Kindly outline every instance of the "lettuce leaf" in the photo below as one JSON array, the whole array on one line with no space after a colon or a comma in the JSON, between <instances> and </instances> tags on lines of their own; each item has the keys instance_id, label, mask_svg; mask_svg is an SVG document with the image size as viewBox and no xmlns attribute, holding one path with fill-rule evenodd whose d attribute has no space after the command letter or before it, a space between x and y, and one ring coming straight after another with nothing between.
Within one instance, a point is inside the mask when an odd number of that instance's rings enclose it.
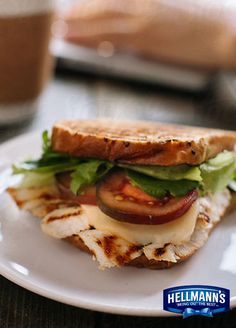
<instances>
[{"instance_id":1,"label":"lettuce leaf","mask_svg":"<svg viewBox=\"0 0 236 328\"><path fill-rule=\"evenodd\" d=\"M213 193L221 191L227 186L234 177L235 165L235 156L233 152L225 151L215 157L200 165L201 175L203 180L202 183L202 187L204 192L211 192Z\"/></svg>"},{"instance_id":2,"label":"lettuce leaf","mask_svg":"<svg viewBox=\"0 0 236 328\"><path fill-rule=\"evenodd\" d=\"M55 178L54 174L50 173L37 173L29 172L25 174L24 174L23 178L21 181L19 186L22 188L26 188L41 187L47 185L51 185L55 183Z\"/></svg>"},{"instance_id":3,"label":"lettuce leaf","mask_svg":"<svg viewBox=\"0 0 236 328\"><path fill-rule=\"evenodd\" d=\"M89 160L86 162L82 163L77 166L75 170L71 175L71 183L70 187L72 191L74 194L78 194L80 191L84 186L91 185L95 183L100 179L114 166L111 162L100 160Z\"/></svg>"},{"instance_id":4,"label":"lettuce leaf","mask_svg":"<svg viewBox=\"0 0 236 328\"><path fill-rule=\"evenodd\" d=\"M43 174L44 173L51 173L55 174L61 172L74 170L81 162L81 160L77 160L64 163L57 163L59 164L53 163L47 163L43 164L38 160L32 161L34 160L30 161L25 161L25 162L14 165L12 167L13 174L25 174L29 172L39 173Z\"/></svg>"},{"instance_id":5,"label":"lettuce leaf","mask_svg":"<svg viewBox=\"0 0 236 328\"><path fill-rule=\"evenodd\" d=\"M149 176L163 180L185 180L202 181L201 172L199 168L200 167L194 166L185 165L171 166L167 167L165 166L135 165L120 165L118 166L123 167L146 175Z\"/></svg>"},{"instance_id":6,"label":"lettuce leaf","mask_svg":"<svg viewBox=\"0 0 236 328\"><path fill-rule=\"evenodd\" d=\"M128 174L133 185L137 186L147 193L155 197L163 197L168 192L174 196L180 196L184 195L191 190L198 187L202 190L203 195L208 192L215 193L224 190L229 185L231 189L236 190L235 154L233 152L225 151L213 158L202 164L198 167L191 167L187 165L180 165L175 167L143 166L135 166L125 165L129 167ZM231 182L234 178L235 183Z\"/></svg>"},{"instance_id":7,"label":"lettuce leaf","mask_svg":"<svg viewBox=\"0 0 236 328\"><path fill-rule=\"evenodd\" d=\"M48 152L49 153L52 152L51 142L51 138L49 137L48 132L46 129L44 132L43 130L42 137L42 141L43 145L42 143L43 156L46 156Z\"/></svg>"},{"instance_id":8,"label":"lettuce leaf","mask_svg":"<svg viewBox=\"0 0 236 328\"><path fill-rule=\"evenodd\" d=\"M140 188L145 192L151 196L160 198L165 196L168 192L173 196L182 196L186 194L190 191L198 187L200 182L188 180L162 180L151 177L131 170L127 170L128 177L133 185Z\"/></svg>"},{"instance_id":9,"label":"lettuce leaf","mask_svg":"<svg viewBox=\"0 0 236 328\"><path fill-rule=\"evenodd\" d=\"M70 155L56 152L52 150L51 141L46 130L42 135L42 156L36 160L29 160L12 166L13 174L24 174L24 177L22 181L23 185L29 187L33 186L37 187L51 183L52 180L57 173L68 171L74 171L71 175L71 189L76 195L80 190L80 189L86 185L92 184L96 182L114 166L111 162L94 159L87 159L71 157Z\"/></svg>"},{"instance_id":10,"label":"lettuce leaf","mask_svg":"<svg viewBox=\"0 0 236 328\"><path fill-rule=\"evenodd\" d=\"M82 161L81 159L72 157L66 154L55 152L52 150L50 137L49 139L48 135L48 131L44 131L42 135L42 148L43 152L41 157L36 160L27 160L21 163L18 163L12 166L13 174L25 174L29 172L38 173L53 173L53 174L69 170L75 169L78 164Z\"/></svg>"}]
</instances>

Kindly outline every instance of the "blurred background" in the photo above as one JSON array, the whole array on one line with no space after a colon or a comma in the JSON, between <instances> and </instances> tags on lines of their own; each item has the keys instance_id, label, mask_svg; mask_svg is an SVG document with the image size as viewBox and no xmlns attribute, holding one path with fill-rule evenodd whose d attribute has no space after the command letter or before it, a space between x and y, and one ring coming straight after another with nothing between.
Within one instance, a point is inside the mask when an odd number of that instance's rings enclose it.
<instances>
[{"instance_id":1,"label":"blurred background","mask_svg":"<svg viewBox=\"0 0 236 328\"><path fill-rule=\"evenodd\" d=\"M170 122L236 130L236 71L236 2L223 0L178 0L117 0L43 0L39 2L35 0L13 1L1 0L0 6L0 142L26 132L50 128L55 121L65 118L81 118L108 117L114 119L132 119Z\"/></svg>"}]
</instances>

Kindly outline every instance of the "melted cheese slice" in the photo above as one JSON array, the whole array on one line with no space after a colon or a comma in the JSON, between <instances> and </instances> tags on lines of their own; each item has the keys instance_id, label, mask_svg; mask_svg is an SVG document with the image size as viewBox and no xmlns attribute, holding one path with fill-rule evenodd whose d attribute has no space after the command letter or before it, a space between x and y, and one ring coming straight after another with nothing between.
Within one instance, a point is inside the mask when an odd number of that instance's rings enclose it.
<instances>
[{"instance_id":1,"label":"melted cheese slice","mask_svg":"<svg viewBox=\"0 0 236 328\"><path fill-rule=\"evenodd\" d=\"M163 247L167 243L172 243L176 245L189 240L193 232L199 212L199 205L198 201L195 201L188 211L182 216L177 219L165 224L157 225L140 225L121 222L113 219L102 212L97 206L85 205L80 205L84 210L84 212L88 219L89 224L99 231L107 232L120 237L132 243L140 245L146 245L154 242L156 247Z\"/></svg>"}]
</instances>

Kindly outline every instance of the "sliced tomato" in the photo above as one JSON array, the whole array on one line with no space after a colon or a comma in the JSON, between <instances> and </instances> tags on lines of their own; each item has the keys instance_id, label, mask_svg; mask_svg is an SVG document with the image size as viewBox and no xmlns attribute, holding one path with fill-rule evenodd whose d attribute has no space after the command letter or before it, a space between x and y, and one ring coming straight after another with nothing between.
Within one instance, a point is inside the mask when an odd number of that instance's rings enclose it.
<instances>
[{"instance_id":1,"label":"sliced tomato","mask_svg":"<svg viewBox=\"0 0 236 328\"><path fill-rule=\"evenodd\" d=\"M80 195L75 195L70 189L70 184L71 178L70 176L71 172L65 172L56 175L57 184L60 191L62 197L66 199L70 200L76 203L80 204L97 205L96 198L96 190L95 186L89 186L83 189Z\"/></svg>"},{"instance_id":2,"label":"sliced tomato","mask_svg":"<svg viewBox=\"0 0 236 328\"><path fill-rule=\"evenodd\" d=\"M121 193L122 193L129 197L134 198L138 200L149 202L156 201L156 198L153 197L142 191L140 188L136 187L135 187L128 182L127 181L121 191Z\"/></svg>"},{"instance_id":3,"label":"sliced tomato","mask_svg":"<svg viewBox=\"0 0 236 328\"><path fill-rule=\"evenodd\" d=\"M155 198L145 194L142 190L131 185L128 186L129 182L124 172L113 172L100 182L97 187L97 202L100 209L109 216L120 221L136 224L143 224L152 225L163 224L176 219L184 214L198 197L198 193L196 189L191 191L182 197L175 197L167 196L161 199Z\"/></svg>"}]
</instances>

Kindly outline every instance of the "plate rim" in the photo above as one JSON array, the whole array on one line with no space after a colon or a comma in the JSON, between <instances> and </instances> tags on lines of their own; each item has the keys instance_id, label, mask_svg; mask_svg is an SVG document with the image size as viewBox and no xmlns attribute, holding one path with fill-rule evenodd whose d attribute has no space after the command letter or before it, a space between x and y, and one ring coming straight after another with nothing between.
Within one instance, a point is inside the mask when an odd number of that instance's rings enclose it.
<instances>
[{"instance_id":1,"label":"plate rim","mask_svg":"<svg viewBox=\"0 0 236 328\"><path fill-rule=\"evenodd\" d=\"M63 296L59 293L53 292L43 287L28 281L24 279L13 270L6 268L0 263L0 274L7 279L19 286L24 288L29 291L52 300L57 301L61 303L84 309L106 313L122 315L144 316L147 317L155 317L159 316L163 317L167 317L180 316L178 315L158 308L155 310L146 310L143 308L131 308L119 306L110 306L109 304L103 305L96 302L93 303L88 301L84 301L80 298L76 299L65 296Z\"/></svg>"},{"instance_id":2,"label":"plate rim","mask_svg":"<svg viewBox=\"0 0 236 328\"><path fill-rule=\"evenodd\" d=\"M80 307L84 309L101 312L122 315L129 315L151 317L158 317L156 316L165 317L177 317L182 315L174 313L169 312L162 309L151 310L142 308L134 308L110 306L108 305L110 304L102 305L96 302L95 303L84 301L80 299L76 300L69 297L63 296L59 293L52 292L45 288L36 284L30 282L24 279L13 270L6 268L0 263L0 274L7 279L19 286L22 287L31 292L33 292L39 295L58 302L76 307ZM230 309L236 308L236 296L230 298Z\"/></svg>"},{"instance_id":3,"label":"plate rim","mask_svg":"<svg viewBox=\"0 0 236 328\"><path fill-rule=\"evenodd\" d=\"M0 261L0 274L5 278L19 286L24 288L29 291L52 300L69 305L89 310L107 313L122 315L131 315L135 316L156 317L158 316L163 317L176 317L181 315L169 312L159 308L155 309L134 308L125 306L117 306L106 304L99 304L99 302L84 301L80 298L76 299L65 296L53 291L51 291L47 288L45 288L40 284L36 284L31 282L24 278L14 270L7 267L2 263ZM0 152L3 152L9 146L23 142L24 139L33 138L39 137L41 132L39 129L35 131L21 134L10 139L0 144ZM236 296L230 297L230 305L231 309L236 308ZM0 169L0 173L3 171Z\"/></svg>"}]
</instances>

